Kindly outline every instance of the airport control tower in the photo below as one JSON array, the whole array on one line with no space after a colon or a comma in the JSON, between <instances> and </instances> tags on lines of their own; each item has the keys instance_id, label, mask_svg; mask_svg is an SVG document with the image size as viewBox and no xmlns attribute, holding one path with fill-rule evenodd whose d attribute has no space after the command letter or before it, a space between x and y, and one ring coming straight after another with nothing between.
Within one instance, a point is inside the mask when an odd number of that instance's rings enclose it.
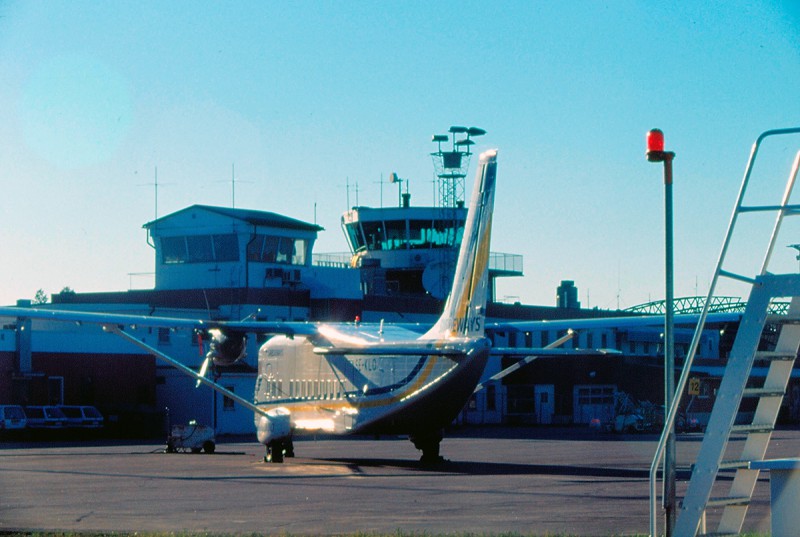
<instances>
[{"instance_id":1,"label":"airport control tower","mask_svg":"<svg viewBox=\"0 0 800 537\"><path fill-rule=\"evenodd\" d=\"M460 245L467 213L465 205L465 179L469 171L473 138L486 134L482 128L453 126L447 134L433 135L437 150L431 154L434 164L437 198L432 206L412 206L408 191L399 198L398 207L354 207L342 216L342 224L351 252L350 265L361 269L364 296L384 296L401 297L430 296L441 300L445 298L450 288L458 249ZM521 256L501 254L503 263L492 265L496 255L490 258L490 278L521 275ZM407 180L392 174L390 182L400 185Z\"/></svg>"}]
</instances>

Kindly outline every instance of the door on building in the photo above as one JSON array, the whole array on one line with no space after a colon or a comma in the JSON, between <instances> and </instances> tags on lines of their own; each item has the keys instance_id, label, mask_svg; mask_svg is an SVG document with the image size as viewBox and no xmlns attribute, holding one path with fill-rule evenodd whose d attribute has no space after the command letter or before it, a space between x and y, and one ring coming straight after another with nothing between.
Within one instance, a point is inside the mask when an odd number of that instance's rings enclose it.
<instances>
[{"instance_id":1,"label":"door on building","mask_svg":"<svg viewBox=\"0 0 800 537\"><path fill-rule=\"evenodd\" d=\"M588 424L593 419L598 418L604 423L610 422L614 414L614 395L616 391L616 385L575 385L573 393L573 420L575 424Z\"/></svg>"},{"instance_id":2,"label":"door on building","mask_svg":"<svg viewBox=\"0 0 800 537\"><path fill-rule=\"evenodd\" d=\"M534 392L536 419L536 424L552 424L554 412L554 385L550 384L538 384L534 386Z\"/></svg>"},{"instance_id":3,"label":"door on building","mask_svg":"<svg viewBox=\"0 0 800 537\"><path fill-rule=\"evenodd\" d=\"M50 376L47 383L48 389L48 405L64 405L64 376Z\"/></svg>"}]
</instances>

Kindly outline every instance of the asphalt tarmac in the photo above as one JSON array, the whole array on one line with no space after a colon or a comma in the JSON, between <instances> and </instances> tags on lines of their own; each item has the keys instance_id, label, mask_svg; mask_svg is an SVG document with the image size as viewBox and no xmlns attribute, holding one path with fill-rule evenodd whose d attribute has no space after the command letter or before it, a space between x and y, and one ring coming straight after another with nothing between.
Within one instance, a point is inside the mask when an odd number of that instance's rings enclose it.
<instances>
[{"instance_id":1,"label":"asphalt tarmac","mask_svg":"<svg viewBox=\"0 0 800 537\"><path fill-rule=\"evenodd\" d=\"M262 447L254 441L219 443L215 454L165 454L161 443L91 442L66 444L38 443L0 443L0 530L138 531L311 534L423 532L427 534L469 532L492 534L510 532L533 535L560 533L585 536L648 534L648 470L657 439L654 435L616 435L579 429L490 428L452 431L442 444L442 452L451 462L437 468L421 468L416 461L418 453L407 439L337 438L302 439L295 442L296 457L281 464L264 464ZM769 476L762 472L744 529L750 531L769 532ZM682 494L700 439L699 435L678 436L678 494ZM800 431L776 431L767 458L800 456Z\"/></svg>"}]
</instances>

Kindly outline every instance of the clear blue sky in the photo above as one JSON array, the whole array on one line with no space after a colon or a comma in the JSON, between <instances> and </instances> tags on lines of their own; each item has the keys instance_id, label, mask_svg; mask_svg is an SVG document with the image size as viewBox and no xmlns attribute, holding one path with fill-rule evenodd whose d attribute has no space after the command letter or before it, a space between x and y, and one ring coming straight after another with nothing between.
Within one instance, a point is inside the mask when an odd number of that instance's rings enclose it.
<instances>
[{"instance_id":1,"label":"clear blue sky","mask_svg":"<svg viewBox=\"0 0 800 537\"><path fill-rule=\"evenodd\" d=\"M80 292L128 289L130 273L154 271L154 256L141 226L155 217L154 170L158 168L160 216L195 203L231 206L231 166L237 171L236 206L279 212L311 222L325 226L315 252L346 251L338 218L347 205L345 182L359 183L361 205L380 204L379 179L393 172L409 179L414 203L432 203L431 135L460 124L487 129L476 150L499 148L498 188L492 250L525 255L525 277L498 284L498 297L552 305L560 279L575 279L584 306L626 307L663 297L663 191L661 166L644 160L645 133L654 126L665 130L667 149L675 150L676 296L705 294L752 142L765 129L800 125L800 4L792 1L618 2L477 2L461 0L382 2L0 2L0 217L2 221L1 305L32 297L38 288L52 294L68 286ZM796 147L776 149L779 193ZM784 246L800 240L794 226L775 254L794 271L794 252ZM746 264L763 254L761 241L741 254Z\"/></svg>"}]
</instances>

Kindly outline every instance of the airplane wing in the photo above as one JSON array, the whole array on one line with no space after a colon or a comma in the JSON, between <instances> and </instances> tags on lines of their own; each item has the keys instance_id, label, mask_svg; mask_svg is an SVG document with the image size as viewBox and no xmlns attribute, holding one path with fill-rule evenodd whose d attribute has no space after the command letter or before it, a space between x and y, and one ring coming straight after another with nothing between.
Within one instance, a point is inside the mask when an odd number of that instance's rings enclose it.
<instances>
[{"instance_id":1,"label":"airplane wing","mask_svg":"<svg viewBox=\"0 0 800 537\"><path fill-rule=\"evenodd\" d=\"M245 406L257 414L263 415L270 419L274 417L248 400L230 391L205 377L209 357L207 357L199 373L155 348L148 345L127 331L126 328L153 327L210 331L223 330L230 332L249 332L279 334L290 336L299 335L317 335L316 325L309 323L294 323L247 321L235 322L210 321L201 319L194 319L72 311L14 307L0 307L0 317L38 319L81 324L95 324L140 348L157 358L168 363L182 372L202 383ZM218 340L220 345L225 345L226 336ZM239 352L234 344L234 357Z\"/></svg>"},{"instance_id":2,"label":"airplane wing","mask_svg":"<svg viewBox=\"0 0 800 537\"><path fill-rule=\"evenodd\" d=\"M248 332L268 334L280 334L289 336L300 335L314 336L318 334L316 324L300 322L238 321L217 321L209 320L139 315L117 314L94 312L84 312L36 308L10 307L0 307L0 317L26 318L99 325L104 326L154 327L196 330L220 329L238 332Z\"/></svg>"},{"instance_id":3,"label":"airplane wing","mask_svg":"<svg viewBox=\"0 0 800 537\"><path fill-rule=\"evenodd\" d=\"M607 327L621 329L644 328L663 329L664 316L654 315L648 316L585 318L548 321L531 321L492 323L488 325L497 332L508 331L566 331L565 335L544 348L498 347L492 349L492 354L508 357L519 357L521 360L502 370L476 387L474 393L484 389L489 382L497 381L543 357L562 356L620 355L621 351L613 349L565 349L557 348L576 335L577 330L596 329ZM736 322L741 319L742 313L712 313L707 316L707 323L719 323ZM674 325L695 327L701 315L696 314L674 315Z\"/></svg>"},{"instance_id":4,"label":"airplane wing","mask_svg":"<svg viewBox=\"0 0 800 537\"><path fill-rule=\"evenodd\" d=\"M507 357L525 357L535 355L538 357L557 357L605 355L618 355L622 353L615 349L602 348L598 349L580 348L571 349L549 348L531 348L509 347L494 347L490 350L492 355Z\"/></svg>"},{"instance_id":5,"label":"airplane wing","mask_svg":"<svg viewBox=\"0 0 800 537\"><path fill-rule=\"evenodd\" d=\"M506 357L521 357L519 361L497 373L485 381L478 384L472 393L476 393L485 388L490 382L497 381L529 365L539 358L557 356L561 357L618 354L622 354L618 351L613 349L566 349L560 348L563 344L575 337L578 333L570 327L565 335L542 348L492 347L491 354Z\"/></svg>"},{"instance_id":6,"label":"airplane wing","mask_svg":"<svg viewBox=\"0 0 800 537\"><path fill-rule=\"evenodd\" d=\"M497 331L538 331L549 330L554 331L596 329L607 327L612 328L663 327L665 321L663 315L644 315L640 316L606 317L532 321L515 321L488 323L487 327ZM707 323L719 323L740 321L743 313L712 313L707 315ZM679 326L695 326L700 318L700 314L683 314L674 316L674 325Z\"/></svg>"}]
</instances>

